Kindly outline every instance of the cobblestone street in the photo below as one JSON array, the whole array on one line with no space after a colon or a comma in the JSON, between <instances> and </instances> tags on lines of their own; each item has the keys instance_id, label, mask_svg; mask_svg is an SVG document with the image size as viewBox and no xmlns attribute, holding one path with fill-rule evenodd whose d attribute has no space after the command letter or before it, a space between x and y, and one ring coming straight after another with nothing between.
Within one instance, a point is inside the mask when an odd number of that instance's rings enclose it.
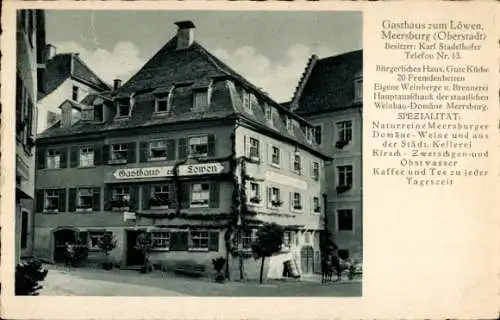
<instances>
[{"instance_id":1,"label":"cobblestone street","mask_svg":"<svg viewBox=\"0 0 500 320\"><path fill-rule=\"evenodd\" d=\"M154 272L149 274L141 274L137 271L125 270L118 270L106 271L98 269L74 269L70 270L55 266L46 266L49 270L46 280L41 283L44 287L39 294L43 296L171 296L235 296L239 297L250 296L322 296L326 297L335 296L352 297L361 296L361 289L362 285L360 281L342 281L337 283L323 284L319 283L319 279L316 277L302 281L289 281L269 280L261 285L256 281L238 282L234 281L223 284L216 283L207 278L197 279L178 277L169 273Z\"/></svg>"}]
</instances>

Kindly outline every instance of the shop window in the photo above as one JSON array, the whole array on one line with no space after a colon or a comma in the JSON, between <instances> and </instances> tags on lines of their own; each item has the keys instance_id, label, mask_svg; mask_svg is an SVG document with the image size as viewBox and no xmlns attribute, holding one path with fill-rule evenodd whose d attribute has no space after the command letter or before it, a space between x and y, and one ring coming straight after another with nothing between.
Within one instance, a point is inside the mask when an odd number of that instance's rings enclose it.
<instances>
[{"instance_id":1,"label":"shop window","mask_svg":"<svg viewBox=\"0 0 500 320\"><path fill-rule=\"evenodd\" d=\"M344 209L342 210L337 210L337 214L338 230L341 231L352 231L353 229L353 211L349 209Z\"/></svg>"},{"instance_id":2,"label":"shop window","mask_svg":"<svg viewBox=\"0 0 500 320\"><path fill-rule=\"evenodd\" d=\"M84 146L80 148L80 167L90 167L94 166L94 150L93 146Z\"/></svg>"},{"instance_id":3,"label":"shop window","mask_svg":"<svg viewBox=\"0 0 500 320\"><path fill-rule=\"evenodd\" d=\"M170 232L166 231L152 231L151 234L153 245L153 249L159 249L168 250L170 247Z\"/></svg>"},{"instance_id":4,"label":"shop window","mask_svg":"<svg viewBox=\"0 0 500 320\"><path fill-rule=\"evenodd\" d=\"M60 166L61 154L59 150L47 150L46 157L47 168L50 169L56 169L62 167Z\"/></svg>"},{"instance_id":5,"label":"shop window","mask_svg":"<svg viewBox=\"0 0 500 320\"><path fill-rule=\"evenodd\" d=\"M200 136L198 137L190 137L188 141L189 150L189 154L192 156L207 156L208 154L208 136Z\"/></svg>"},{"instance_id":6,"label":"shop window","mask_svg":"<svg viewBox=\"0 0 500 320\"><path fill-rule=\"evenodd\" d=\"M204 250L202 251L208 250L209 246L209 232L207 231L191 231L190 234L190 249L193 250Z\"/></svg>"},{"instance_id":7,"label":"shop window","mask_svg":"<svg viewBox=\"0 0 500 320\"><path fill-rule=\"evenodd\" d=\"M208 207L209 205L210 193L210 185L207 183L198 183L192 185L191 194L191 207Z\"/></svg>"}]
</instances>

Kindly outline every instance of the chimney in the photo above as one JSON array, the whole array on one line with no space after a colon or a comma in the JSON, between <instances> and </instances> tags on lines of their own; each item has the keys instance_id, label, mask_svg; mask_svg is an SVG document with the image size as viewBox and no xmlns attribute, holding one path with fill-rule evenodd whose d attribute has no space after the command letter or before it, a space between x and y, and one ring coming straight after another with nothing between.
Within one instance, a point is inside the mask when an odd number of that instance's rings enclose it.
<instances>
[{"instance_id":1,"label":"chimney","mask_svg":"<svg viewBox=\"0 0 500 320\"><path fill-rule=\"evenodd\" d=\"M47 44L45 48L45 61L47 62L49 61L56 55L57 49L54 45L51 44Z\"/></svg>"},{"instance_id":2,"label":"chimney","mask_svg":"<svg viewBox=\"0 0 500 320\"><path fill-rule=\"evenodd\" d=\"M122 82L121 79L114 79L113 82L113 90L115 91L120 87Z\"/></svg>"},{"instance_id":3,"label":"chimney","mask_svg":"<svg viewBox=\"0 0 500 320\"><path fill-rule=\"evenodd\" d=\"M195 26L193 22L188 20L184 21L180 21L175 23L178 27L177 36L177 50L186 49L190 47L194 41L194 32Z\"/></svg>"}]
</instances>

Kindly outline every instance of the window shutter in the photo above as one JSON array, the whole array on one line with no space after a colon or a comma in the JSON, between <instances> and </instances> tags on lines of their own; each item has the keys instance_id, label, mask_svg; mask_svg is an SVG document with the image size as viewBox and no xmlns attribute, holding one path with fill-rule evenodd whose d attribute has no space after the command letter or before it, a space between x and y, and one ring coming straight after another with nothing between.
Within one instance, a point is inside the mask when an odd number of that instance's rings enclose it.
<instances>
[{"instance_id":1,"label":"window shutter","mask_svg":"<svg viewBox=\"0 0 500 320\"><path fill-rule=\"evenodd\" d=\"M36 190L35 194L36 202L36 212L43 212L44 210L44 190Z\"/></svg>"},{"instance_id":2,"label":"window shutter","mask_svg":"<svg viewBox=\"0 0 500 320\"><path fill-rule=\"evenodd\" d=\"M272 147L274 147L270 144L268 144L268 160L271 164L272 162Z\"/></svg>"},{"instance_id":3,"label":"window shutter","mask_svg":"<svg viewBox=\"0 0 500 320\"><path fill-rule=\"evenodd\" d=\"M272 193L271 195L272 190L271 192L271 187L267 187L267 203L268 207L271 207Z\"/></svg>"},{"instance_id":4,"label":"window shutter","mask_svg":"<svg viewBox=\"0 0 500 320\"><path fill-rule=\"evenodd\" d=\"M140 157L139 162L143 163L148 161L149 155L149 142L145 141L141 141L143 142L140 142Z\"/></svg>"},{"instance_id":5,"label":"window shutter","mask_svg":"<svg viewBox=\"0 0 500 320\"><path fill-rule=\"evenodd\" d=\"M39 169L43 169L45 168L46 152L46 148L44 147L38 147L37 154L37 168Z\"/></svg>"},{"instance_id":6,"label":"window shutter","mask_svg":"<svg viewBox=\"0 0 500 320\"><path fill-rule=\"evenodd\" d=\"M61 148L60 151L60 168L65 168L67 167L68 153L68 148Z\"/></svg>"},{"instance_id":7,"label":"window shutter","mask_svg":"<svg viewBox=\"0 0 500 320\"><path fill-rule=\"evenodd\" d=\"M103 202L104 200L104 210L111 210L112 191L112 186L110 185L105 185L104 190L104 197Z\"/></svg>"},{"instance_id":8,"label":"window shutter","mask_svg":"<svg viewBox=\"0 0 500 320\"><path fill-rule=\"evenodd\" d=\"M59 189L58 210L60 212L66 212L66 189Z\"/></svg>"},{"instance_id":9,"label":"window shutter","mask_svg":"<svg viewBox=\"0 0 500 320\"><path fill-rule=\"evenodd\" d=\"M103 145L102 154L102 162L105 164L107 164L110 158L110 145Z\"/></svg>"},{"instance_id":10,"label":"window shutter","mask_svg":"<svg viewBox=\"0 0 500 320\"><path fill-rule=\"evenodd\" d=\"M129 142L127 146L127 163L136 163L136 142Z\"/></svg>"},{"instance_id":11,"label":"window shutter","mask_svg":"<svg viewBox=\"0 0 500 320\"><path fill-rule=\"evenodd\" d=\"M211 231L213 232L209 232L209 251L215 251L215 252L219 251L219 232L217 231Z\"/></svg>"},{"instance_id":12,"label":"window shutter","mask_svg":"<svg viewBox=\"0 0 500 320\"><path fill-rule=\"evenodd\" d=\"M210 208L218 208L219 206L219 189L220 185L217 183L210 183L209 192L210 193L209 197L209 204Z\"/></svg>"},{"instance_id":13,"label":"window shutter","mask_svg":"<svg viewBox=\"0 0 500 320\"><path fill-rule=\"evenodd\" d=\"M69 191L68 211L69 212L74 212L76 211L77 195L77 189L75 188L70 188Z\"/></svg>"},{"instance_id":14,"label":"window shutter","mask_svg":"<svg viewBox=\"0 0 500 320\"><path fill-rule=\"evenodd\" d=\"M290 210L293 210L294 208L293 193L291 192L289 192L289 206Z\"/></svg>"},{"instance_id":15,"label":"window shutter","mask_svg":"<svg viewBox=\"0 0 500 320\"><path fill-rule=\"evenodd\" d=\"M208 143L208 152L207 152L209 157L215 156L215 136L213 134L209 134L207 139Z\"/></svg>"},{"instance_id":16,"label":"window shutter","mask_svg":"<svg viewBox=\"0 0 500 320\"><path fill-rule=\"evenodd\" d=\"M145 210L149 209L150 205L150 194L151 188L152 186L148 184L149 185L144 185L140 188L142 188L142 209Z\"/></svg>"},{"instance_id":17,"label":"window shutter","mask_svg":"<svg viewBox=\"0 0 500 320\"><path fill-rule=\"evenodd\" d=\"M171 232L170 235L170 251L187 251L188 247L188 232L183 231L181 232Z\"/></svg>"},{"instance_id":18,"label":"window shutter","mask_svg":"<svg viewBox=\"0 0 500 320\"><path fill-rule=\"evenodd\" d=\"M247 136L244 136L243 139L243 155L249 157L250 155L250 148L248 144L249 144Z\"/></svg>"},{"instance_id":19,"label":"window shutter","mask_svg":"<svg viewBox=\"0 0 500 320\"><path fill-rule=\"evenodd\" d=\"M172 251L180 251L178 250L179 242L179 232L172 232L174 231L170 232L170 239L169 250Z\"/></svg>"},{"instance_id":20,"label":"window shutter","mask_svg":"<svg viewBox=\"0 0 500 320\"><path fill-rule=\"evenodd\" d=\"M178 204L177 203L177 195L176 184L172 183L170 184L169 185L169 196L170 204L171 202L170 208L177 208Z\"/></svg>"},{"instance_id":21,"label":"window shutter","mask_svg":"<svg viewBox=\"0 0 500 320\"><path fill-rule=\"evenodd\" d=\"M167 142L167 160L175 160L175 158L176 140L172 139L168 139Z\"/></svg>"},{"instance_id":22,"label":"window shutter","mask_svg":"<svg viewBox=\"0 0 500 320\"><path fill-rule=\"evenodd\" d=\"M77 146L72 146L70 149L70 168L74 168L79 166L79 161L78 156L79 147Z\"/></svg>"},{"instance_id":23,"label":"window shutter","mask_svg":"<svg viewBox=\"0 0 500 320\"><path fill-rule=\"evenodd\" d=\"M102 150L103 146L100 144L94 144L93 149L94 147L94 165L97 166L101 165L102 163Z\"/></svg>"},{"instance_id":24,"label":"window shutter","mask_svg":"<svg viewBox=\"0 0 500 320\"><path fill-rule=\"evenodd\" d=\"M178 147L179 153L179 160L186 159L187 157L187 139L185 138L181 138L180 140L179 138L179 143Z\"/></svg>"},{"instance_id":25,"label":"window shutter","mask_svg":"<svg viewBox=\"0 0 500 320\"><path fill-rule=\"evenodd\" d=\"M138 186L131 186L129 187L130 197L130 210L136 210L139 208L138 203L138 195L139 189L138 191Z\"/></svg>"},{"instance_id":26,"label":"window shutter","mask_svg":"<svg viewBox=\"0 0 500 320\"><path fill-rule=\"evenodd\" d=\"M186 230L186 232L179 232L179 251L187 251L189 247L189 234Z\"/></svg>"},{"instance_id":27,"label":"window shutter","mask_svg":"<svg viewBox=\"0 0 500 320\"><path fill-rule=\"evenodd\" d=\"M188 183L182 183L181 188L182 188L181 193L181 207L182 209L189 208L190 202L190 193L191 185Z\"/></svg>"},{"instance_id":28,"label":"window shutter","mask_svg":"<svg viewBox=\"0 0 500 320\"><path fill-rule=\"evenodd\" d=\"M101 212L101 204L100 206L101 200L101 187L94 187L93 190L93 211L99 212L100 210Z\"/></svg>"}]
</instances>

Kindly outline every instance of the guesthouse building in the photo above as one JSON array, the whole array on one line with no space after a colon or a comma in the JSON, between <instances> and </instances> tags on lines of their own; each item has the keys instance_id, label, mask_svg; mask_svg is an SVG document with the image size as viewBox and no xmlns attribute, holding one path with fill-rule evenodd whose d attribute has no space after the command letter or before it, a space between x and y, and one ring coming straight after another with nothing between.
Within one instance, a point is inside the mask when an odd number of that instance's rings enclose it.
<instances>
[{"instance_id":1,"label":"guesthouse building","mask_svg":"<svg viewBox=\"0 0 500 320\"><path fill-rule=\"evenodd\" d=\"M84 243L90 251L88 260L98 259L98 240L106 233L112 233L118 245L111 253L113 260L121 266L142 265L144 257L136 248L138 236L145 232L153 239L149 257L151 262L167 269L181 263L192 262L205 265L207 271L212 271L212 259L220 256L229 258L230 274L236 278L240 272L239 257L244 253L244 277L258 277L258 263L249 255L256 228L267 222L276 222L285 229L283 251L267 261L264 272L270 277L282 277L284 260L293 260L302 273L311 273L319 270L319 232L322 228L324 180L324 165L330 158L324 154L314 140L312 124L283 107L193 40L195 27L191 21L177 22L177 33L128 81L108 95L92 94L83 100L78 121L72 119L75 112L71 104L63 106L61 120L39 136L36 181L36 254L52 261L61 261L66 241Z\"/></svg>"}]
</instances>

